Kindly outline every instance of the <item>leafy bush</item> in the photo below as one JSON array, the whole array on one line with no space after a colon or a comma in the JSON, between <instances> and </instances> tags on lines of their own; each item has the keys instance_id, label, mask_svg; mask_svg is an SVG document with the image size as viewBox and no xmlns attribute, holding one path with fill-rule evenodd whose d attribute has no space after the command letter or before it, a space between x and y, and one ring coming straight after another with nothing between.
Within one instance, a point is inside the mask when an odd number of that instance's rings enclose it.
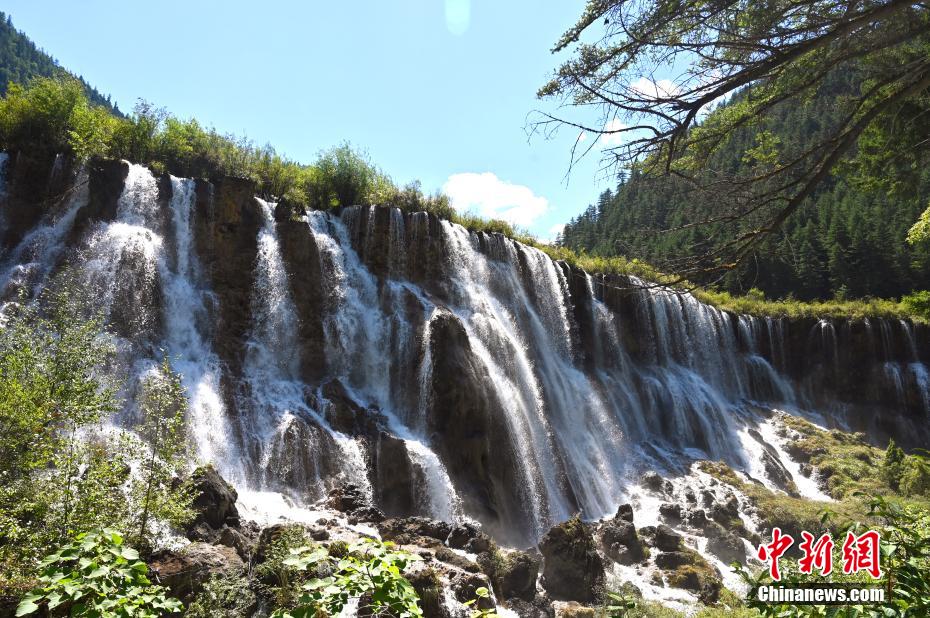
<instances>
[{"instance_id":1,"label":"leafy bush","mask_svg":"<svg viewBox=\"0 0 930 618\"><path fill-rule=\"evenodd\" d=\"M112 347L99 319L87 317L87 306L67 282L54 284L39 306L22 306L8 313L5 327L0 330L0 455L0 596L17 591L33 578L37 559L78 532L109 527L134 530L138 547L149 547L155 540L151 520L156 519L180 526L191 518L191 494L186 483L175 480L181 465L180 411L186 406L182 394L175 386L165 391L164 384L177 384L177 377L166 363L143 384L143 417L140 432L153 442L154 450L130 433L97 433L100 421L119 408L115 385L105 378ZM133 462L144 461L133 474Z\"/></svg>"},{"instance_id":2,"label":"leafy bush","mask_svg":"<svg viewBox=\"0 0 930 618\"><path fill-rule=\"evenodd\" d=\"M185 618L246 618L253 615L257 603L255 595L250 588L248 579L241 576L228 576L224 577L216 576L207 581L203 589L194 599L186 609L184 613Z\"/></svg>"},{"instance_id":3,"label":"leafy bush","mask_svg":"<svg viewBox=\"0 0 930 618\"><path fill-rule=\"evenodd\" d=\"M144 618L158 618L166 613L180 611L181 603L175 599L167 597L163 588L152 584L147 576L148 568L140 559L137 551L123 544L123 537L114 530L102 530L78 535L75 540L44 559L41 564L44 571L40 579L41 585L23 598L17 609L16 616L32 615L44 608L56 615L84 616L102 618L133 616Z\"/></svg>"},{"instance_id":4,"label":"leafy bush","mask_svg":"<svg viewBox=\"0 0 930 618\"><path fill-rule=\"evenodd\" d=\"M902 297L901 304L914 314L920 316L926 320L930 320L930 291L926 290L922 290Z\"/></svg>"},{"instance_id":5,"label":"leafy bush","mask_svg":"<svg viewBox=\"0 0 930 618\"><path fill-rule=\"evenodd\" d=\"M312 579L303 585L303 592L295 608L290 610L278 609L272 614L272 618L304 618L318 615L321 610L332 616L338 615L350 600L358 600L367 604L359 608L359 614L388 612L399 618L419 617L423 615L417 594L412 585L402 575L404 568L411 562L420 558L406 552L395 550L392 543L369 539L363 539L350 546L350 552L345 558L334 558L325 549L310 547L297 548L291 551L292 556L283 562L302 571L317 569L327 563L333 567L333 573L325 577Z\"/></svg>"},{"instance_id":6,"label":"leafy bush","mask_svg":"<svg viewBox=\"0 0 930 618\"><path fill-rule=\"evenodd\" d=\"M256 566L254 572L264 596L270 597L276 608L292 608L301 594L301 585L310 575L287 562L293 557L294 551L307 546L312 541L306 530L298 524L292 524L281 528L265 549L262 562Z\"/></svg>"}]
</instances>

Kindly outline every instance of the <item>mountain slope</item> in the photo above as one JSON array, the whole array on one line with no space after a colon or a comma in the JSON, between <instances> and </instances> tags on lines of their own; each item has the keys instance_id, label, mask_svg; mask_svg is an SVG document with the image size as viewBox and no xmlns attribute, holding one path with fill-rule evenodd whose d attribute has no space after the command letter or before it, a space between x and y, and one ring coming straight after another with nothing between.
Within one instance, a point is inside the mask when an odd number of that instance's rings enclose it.
<instances>
[{"instance_id":1,"label":"mountain slope","mask_svg":"<svg viewBox=\"0 0 930 618\"><path fill-rule=\"evenodd\" d=\"M71 74L60 66L55 59L37 47L29 37L14 27L11 16L0 11L0 95L5 95L10 82L24 84L36 77L50 77ZM111 101L109 96L104 96L85 81L82 77L78 77L85 88L90 103L104 106L118 114L119 110Z\"/></svg>"},{"instance_id":2,"label":"mountain slope","mask_svg":"<svg viewBox=\"0 0 930 618\"><path fill-rule=\"evenodd\" d=\"M728 291L741 294L754 287L763 290L769 298L793 296L805 300L871 296L894 297L927 287L930 276L930 251L926 248L914 248L905 243L906 232L927 205L930 194L930 169L918 175L916 186L893 196L882 190L859 188L841 175L829 179L786 225L735 272L728 273L721 284ZM671 177L649 178L636 174L622 180L614 191L605 191L597 202L566 226L561 241L565 246L599 255L622 255L643 259L665 268L693 253L715 235L732 237L736 230L718 225L664 232L683 224L705 220L721 208L713 196L703 195ZM835 74L808 102L778 107L757 130L768 130L786 144L798 145L813 144L838 112L837 100L854 92L860 86L853 70ZM733 170L742 165L742 153L755 142L756 131L745 131L733 138L711 163L716 169Z\"/></svg>"}]
</instances>

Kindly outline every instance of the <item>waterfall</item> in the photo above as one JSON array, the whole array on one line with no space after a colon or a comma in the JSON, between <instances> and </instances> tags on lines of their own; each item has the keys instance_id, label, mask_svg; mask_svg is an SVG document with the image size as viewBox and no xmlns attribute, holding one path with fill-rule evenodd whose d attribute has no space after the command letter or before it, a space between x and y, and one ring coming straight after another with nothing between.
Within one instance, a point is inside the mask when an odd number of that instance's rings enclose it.
<instances>
[{"instance_id":1,"label":"waterfall","mask_svg":"<svg viewBox=\"0 0 930 618\"><path fill-rule=\"evenodd\" d=\"M349 481L378 501L378 479L391 478L414 493L403 509L449 521L480 520L491 531L521 543L534 543L553 524L578 512L591 519L613 514L618 505L642 494L638 477L648 468L671 478L686 474L695 459L724 460L774 488L760 444L795 478L801 473L780 444L779 414L793 414L822 419L826 425L863 427L881 412L880 426L925 437L930 405L926 334L910 323L887 320L796 322L788 319L736 316L700 302L691 295L629 277L593 277L499 234L476 233L422 213L406 215L397 209L352 207L338 213L311 211L300 221L275 222L275 203L252 197L249 189L167 176L158 179L143 166L130 165L118 199L92 194L86 174L79 173L73 190L0 258L0 302L35 297L66 260L74 262L80 282L117 337L120 369L128 376L127 405L115 422L134 423L134 386L167 353L186 387L192 463L212 463L241 490L271 503L314 505L339 483ZM246 256L233 273L234 282L217 275L217 259ZM457 397L458 369L482 397ZM794 478L806 495L822 497L815 480ZM405 459L379 461L381 439ZM849 362L858 349L870 358L850 376ZM452 414L462 435L442 435ZM232 301L238 324L223 316ZM303 290L308 280L321 289Z\"/></svg>"},{"instance_id":2,"label":"waterfall","mask_svg":"<svg viewBox=\"0 0 930 618\"><path fill-rule=\"evenodd\" d=\"M255 197L265 220L257 238L258 249L252 296L253 331L247 346L244 372L249 389L251 412L246 421L245 440L253 442L252 451L264 451L260 457L261 471L266 483L280 471L274 468L283 466L285 475L298 482L311 497L320 498L327 487L324 472L329 468L337 470L370 494L370 490L359 444L351 437L334 431L319 412L308 404L304 385L298 377L300 359L298 352L297 317L280 249L273 214L275 205Z\"/></svg>"},{"instance_id":3,"label":"waterfall","mask_svg":"<svg viewBox=\"0 0 930 618\"><path fill-rule=\"evenodd\" d=\"M159 261L159 271L164 291L165 348L172 360L174 369L181 375L190 403L188 418L199 460L213 463L231 479L240 480L242 476L238 453L233 442L228 439L230 432L226 409L220 391L221 366L206 336L210 317L207 307L210 295L200 278L200 266L192 245L192 216L196 198L196 183L190 179L182 179L171 176L170 180L172 192L169 206L174 237L174 255L162 255Z\"/></svg>"},{"instance_id":4,"label":"waterfall","mask_svg":"<svg viewBox=\"0 0 930 618\"><path fill-rule=\"evenodd\" d=\"M78 212L87 204L89 193L89 183L86 171L82 170L78 173L74 187L64 201L62 212L48 215L32 230L28 233L0 264L0 300L11 301L23 294L26 298L33 298L41 289L49 275L66 249L65 243L66 237L71 230Z\"/></svg>"},{"instance_id":5,"label":"waterfall","mask_svg":"<svg viewBox=\"0 0 930 618\"><path fill-rule=\"evenodd\" d=\"M390 383L390 368L395 359L414 346L410 328L393 320L381 310L382 302L375 279L363 264L351 244L345 219L335 219L321 212L310 212L306 218L312 238L320 252L326 285L330 289L331 307L324 321L329 372L343 381L359 400L376 405L387 417L391 428L404 443L413 464L419 469L424 480L425 508L431 515L449 520L459 520L462 514L460 502L445 467L428 445L422 434L422 425L412 428L406 425L412 415L395 407L396 397ZM398 287L389 285L383 289L384 302L391 308L400 298ZM422 308L424 315L431 315L433 308L427 305ZM423 365L423 372L429 372L429 365Z\"/></svg>"}]
</instances>

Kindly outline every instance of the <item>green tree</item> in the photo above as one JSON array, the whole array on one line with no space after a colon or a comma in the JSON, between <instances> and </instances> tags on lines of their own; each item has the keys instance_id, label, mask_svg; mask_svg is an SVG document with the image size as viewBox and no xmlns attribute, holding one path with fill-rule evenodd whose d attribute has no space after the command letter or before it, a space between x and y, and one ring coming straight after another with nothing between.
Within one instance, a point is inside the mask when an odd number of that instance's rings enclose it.
<instances>
[{"instance_id":1,"label":"green tree","mask_svg":"<svg viewBox=\"0 0 930 618\"><path fill-rule=\"evenodd\" d=\"M162 363L159 371L147 375L143 382L138 404L141 416L138 432L145 441L139 448L142 452L148 451L138 476L133 480L131 491L134 501L139 507L137 542L141 547L148 542L148 527L152 518L178 525L187 524L194 516L191 506L193 495L189 484L179 480L186 467L184 454L187 450L184 413L187 403L180 376L173 371L167 357Z\"/></svg>"},{"instance_id":2,"label":"green tree","mask_svg":"<svg viewBox=\"0 0 930 618\"><path fill-rule=\"evenodd\" d=\"M620 168L640 168L652 175L669 174L714 195L720 207L713 212L696 213L686 224L724 225L729 231L710 247L699 247L680 270L685 273L731 268L754 257L762 244L811 198L843 161L859 154L855 167L862 177L876 181L887 175L917 179L923 167L910 164L928 150L930 87L930 6L889 0L862 2L823 0L715 3L700 1L650 0L589 1L580 19L557 43L553 51L575 50L537 94L567 105L559 115L545 112L534 126L542 131L569 125L573 131L624 138L604 151L605 163ZM829 116L804 118L810 126L796 125L795 134L814 133L815 140L757 140L764 132L747 133L746 129L757 127L781 105L801 106L839 73L854 75L855 88ZM685 67L673 80L654 80L670 66ZM730 147L734 156L719 166L713 156ZM585 150L575 144L575 152L587 153L600 140L590 139ZM729 105L713 108L728 97Z\"/></svg>"}]
</instances>

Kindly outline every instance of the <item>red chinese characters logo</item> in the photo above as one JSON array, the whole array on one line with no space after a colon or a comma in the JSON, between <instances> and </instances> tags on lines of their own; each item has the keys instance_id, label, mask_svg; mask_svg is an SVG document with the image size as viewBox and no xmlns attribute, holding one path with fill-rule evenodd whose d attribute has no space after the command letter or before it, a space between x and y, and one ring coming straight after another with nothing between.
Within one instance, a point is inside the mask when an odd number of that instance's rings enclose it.
<instances>
[{"instance_id":1,"label":"red chinese characters logo","mask_svg":"<svg viewBox=\"0 0 930 618\"><path fill-rule=\"evenodd\" d=\"M774 527L772 534L772 542L764 545L760 545L757 551L757 556L762 562L770 561L770 574L773 580L780 581L781 577L779 569L779 560L783 555L794 543L794 539L789 535L783 535L779 527Z\"/></svg>"},{"instance_id":2,"label":"red chinese characters logo","mask_svg":"<svg viewBox=\"0 0 930 618\"><path fill-rule=\"evenodd\" d=\"M806 531L802 531L803 540L799 547L803 553L803 557L799 561L799 569L801 573L811 574L815 566L822 576L829 575L833 571L832 554L834 543L830 535L827 532L814 542L814 536Z\"/></svg>"},{"instance_id":3,"label":"red chinese characters logo","mask_svg":"<svg viewBox=\"0 0 930 618\"><path fill-rule=\"evenodd\" d=\"M882 572L880 566L880 537L878 531L869 531L857 537L853 532L848 533L842 547L843 574L852 574L865 570L875 579L881 578ZM798 547L803 555L798 562L799 572L811 575L815 569L823 576L829 575L833 570L833 551L835 544L828 532L818 538L806 531L802 531L802 540ZM779 561L794 544L794 538L784 533L777 527L772 530L772 542L758 546L757 553L759 560L769 563L771 577L775 581L781 581Z\"/></svg>"},{"instance_id":4,"label":"red chinese characters logo","mask_svg":"<svg viewBox=\"0 0 930 618\"><path fill-rule=\"evenodd\" d=\"M877 579L881 577L880 558L880 538L877 531L869 531L857 537L852 532L848 532L842 548L843 556L843 573L851 574L866 570L873 578Z\"/></svg>"}]
</instances>

